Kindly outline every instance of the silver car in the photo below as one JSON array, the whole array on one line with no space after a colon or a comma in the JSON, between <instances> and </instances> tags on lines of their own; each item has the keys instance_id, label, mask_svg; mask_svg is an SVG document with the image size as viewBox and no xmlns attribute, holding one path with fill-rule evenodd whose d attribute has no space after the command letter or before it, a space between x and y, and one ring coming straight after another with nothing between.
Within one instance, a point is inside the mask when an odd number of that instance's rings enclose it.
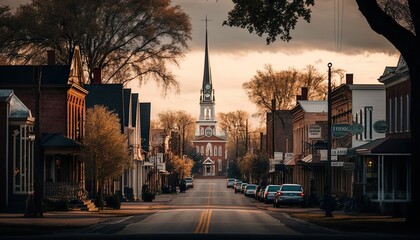
<instances>
[{"instance_id":1,"label":"silver car","mask_svg":"<svg viewBox=\"0 0 420 240\"><path fill-rule=\"evenodd\" d=\"M264 203L269 203L274 201L274 197L277 191L278 190L280 189L280 185L267 185L264 191L263 198Z\"/></svg>"},{"instance_id":2,"label":"silver car","mask_svg":"<svg viewBox=\"0 0 420 240\"><path fill-rule=\"evenodd\" d=\"M304 195L302 186L299 184L282 184L279 189L275 195L274 200L274 204L273 202L274 207L279 207L280 204L298 204L303 206L305 201L304 199Z\"/></svg>"},{"instance_id":3,"label":"silver car","mask_svg":"<svg viewBox=\"0 0 420 240\"><path fill-rule=\"evenodd\" d=\"M251 196L253 197L255 193L255 188L256 190L257 186L256 184L247 184L245 187L244 191L244 195L248 197L252 197Z\"/></svg>"}]
</instances>

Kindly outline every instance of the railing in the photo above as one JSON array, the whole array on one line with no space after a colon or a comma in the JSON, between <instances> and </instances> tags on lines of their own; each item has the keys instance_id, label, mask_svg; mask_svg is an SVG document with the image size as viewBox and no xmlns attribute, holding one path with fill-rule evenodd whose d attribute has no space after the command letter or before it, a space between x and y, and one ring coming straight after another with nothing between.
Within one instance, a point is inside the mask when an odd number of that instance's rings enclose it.
<instances>
[{"instance_id":1,"label":"railing","mask_svg":"<svg viewBox=\"0 0 420 240\"><path fill-rule=\"evenodd\" d=\"M78 193L83 187L81 183L63 182L45 182L44 185L44 196L45 198L54 199L62 199L75 200L79 200Z\"/></svg>"}]
</instances>

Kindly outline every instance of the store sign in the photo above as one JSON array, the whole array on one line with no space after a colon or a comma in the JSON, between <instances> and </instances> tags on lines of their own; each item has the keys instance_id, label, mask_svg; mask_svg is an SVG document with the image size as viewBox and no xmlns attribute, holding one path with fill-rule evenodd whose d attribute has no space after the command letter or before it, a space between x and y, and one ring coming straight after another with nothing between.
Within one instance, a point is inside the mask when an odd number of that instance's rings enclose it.
<instances>
[{"instance_id":1,"label":"store sign","mask_svg":"<svg viewBox=\"0 0 420 240\"><path fill-rule=\"evenodd\" d=\"M336 162L331 162L331 166L334 167L343 167L344 163L345 162L338 161Z\"/></svg>"},{"instance_id":2,"label":"store sign","mask_svg":"<svg viewBox=\"0 0 420 240\"><path fill-rule=\"evenodd\" d=\"M283 160L283 152L274 152L274 159L279 161Z\"/></svg>"},{"instance_id":3,"label":"store sign","mask_svg":"<svg viewBox=\"0 0 420 240\"><path fill-rule=\"evenodd\" d=\"M321 138L321 126L317 124L311 124L310 126L309 124L308 133L308 138L311 139L317 139Z\"/></svg>"},{"instance_id":4,"label":"store sign","mask_svg":"<svg viewBox=\"0 0 420 240\"><path fill-rule=\"evenodd\" d=\"M348 134L354 135L363 133L363 125L359 124L352 124L354 125L346 124L333 124L331 128L331 132L332 137L339 138L343 137Z\"/></svg>"},{"instance_id":5,"label":"store sign","mask_svg":"<svg viewBox=\"0 0 420 240\"><path fill-rule=\"evenodd\" d=\"M380 133L386 133L387 129L387 124L385 120L378 120L380 121L376 121L373 125L373 128L375 132Z\"/></svg>"}]
</instances>

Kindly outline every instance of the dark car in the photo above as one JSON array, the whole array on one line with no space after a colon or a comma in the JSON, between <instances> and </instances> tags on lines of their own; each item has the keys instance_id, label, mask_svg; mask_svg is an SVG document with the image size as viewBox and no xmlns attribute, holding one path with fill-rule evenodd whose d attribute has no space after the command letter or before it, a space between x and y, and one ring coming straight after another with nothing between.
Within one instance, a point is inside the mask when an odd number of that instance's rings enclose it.
<instances>
[{"instance_id":1,"label":"dark car","mask_svg":"<svg viewBox=\"0 0 420 240\"><path fill-rule=\"evenodd\" d=\"M305 201L304 196L303 189L301 185L299 184L282 184L279 189L276 193L274 197L274 204L273 202L274 207L279 207L279 205L284 204L298 204L303 206Z\"/></svg>"}]
</instances>

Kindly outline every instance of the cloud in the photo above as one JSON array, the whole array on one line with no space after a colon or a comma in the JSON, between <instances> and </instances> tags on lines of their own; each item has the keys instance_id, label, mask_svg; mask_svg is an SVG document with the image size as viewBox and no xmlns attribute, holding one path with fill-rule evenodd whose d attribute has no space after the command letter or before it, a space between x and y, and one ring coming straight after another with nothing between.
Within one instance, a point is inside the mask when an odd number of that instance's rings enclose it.
<instances>
[{"instance_id":1,"label":"cloud","mask_svg":"<svg viewBox=\"0 0 420 240\"><path fill-rule=\"evenodd\" d=\"M364 17L358 9L355 1L342 1L330 0L316 1L315 6L312 7L312 15L310 24L300 18L295 29L291 31L292 39L289 43L278 40L274 43L266 46L265 36L259 37L255 33L250 34L247 29L243 29L234 27L222 26L222 22L227 19L228 13L233 7L233 3L228 0L223 0L217 1L213 0L174 0L173 4L179 4L186 13L190 15L193 28L193 38L191 44L191 49L202 49L203 47L205 32L205 22L203 21L207 16L211 21L208 22L208 27L210 46L213 53L220 52L226 53L229 52L237 53L253 51L260 52L282 52L288 54L301 53L306 51L319 50L334 51L346 54L354 55L363 53L367 51L377 53L395 54L396 50L385 38L379 35L372 30Z\"/></svg>"}]
</instances>

